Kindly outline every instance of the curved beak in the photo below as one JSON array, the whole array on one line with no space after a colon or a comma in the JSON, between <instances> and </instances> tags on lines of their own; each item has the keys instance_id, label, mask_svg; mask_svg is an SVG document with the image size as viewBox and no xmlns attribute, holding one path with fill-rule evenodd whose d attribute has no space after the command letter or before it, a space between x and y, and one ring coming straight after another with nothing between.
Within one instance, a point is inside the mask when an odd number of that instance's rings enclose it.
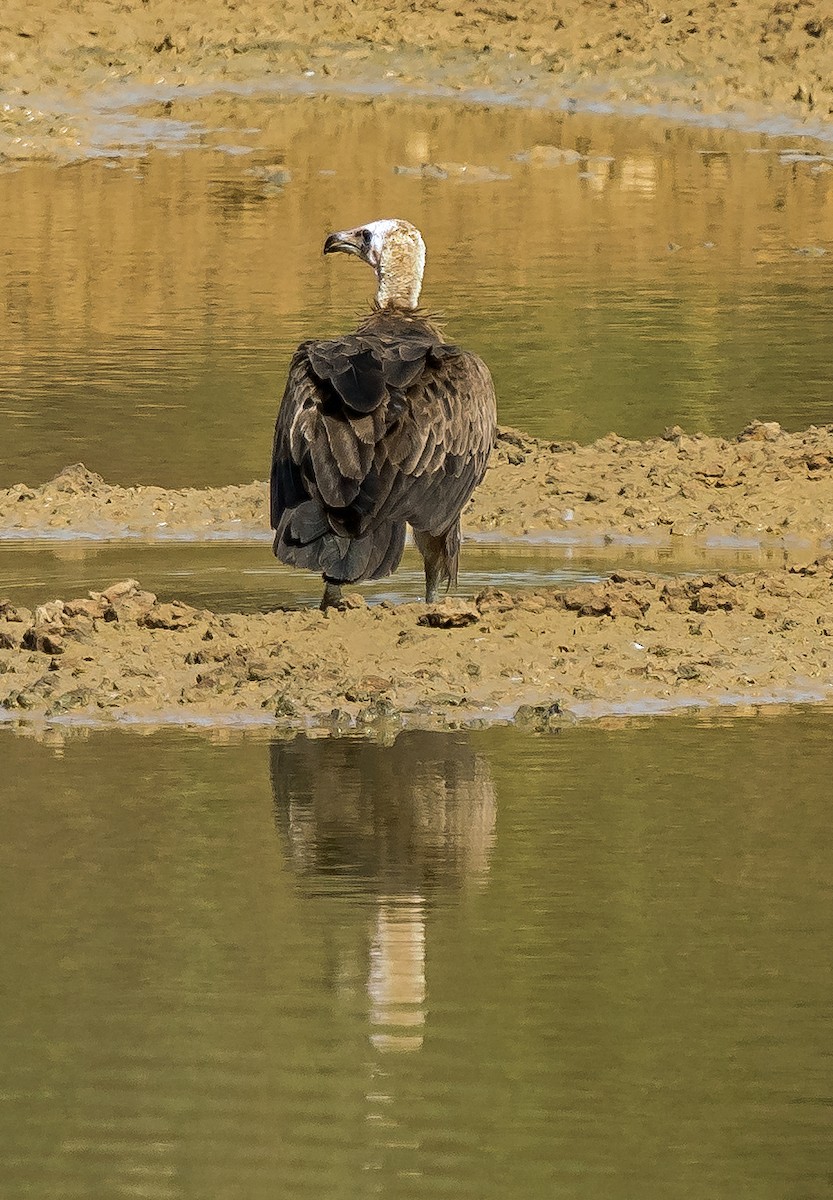
<instances>
[{"instance_id":1,"label":"curved beak","mask_svg":"<svg viewBox=\"0 0 833 1200\"><path fill-rule=\"evenodd\" d=\"M324 241L323 254L342 252L353 254L359 256L363 255L363 243L359 229L331 232Z\"/></svg>"}]
</instances>

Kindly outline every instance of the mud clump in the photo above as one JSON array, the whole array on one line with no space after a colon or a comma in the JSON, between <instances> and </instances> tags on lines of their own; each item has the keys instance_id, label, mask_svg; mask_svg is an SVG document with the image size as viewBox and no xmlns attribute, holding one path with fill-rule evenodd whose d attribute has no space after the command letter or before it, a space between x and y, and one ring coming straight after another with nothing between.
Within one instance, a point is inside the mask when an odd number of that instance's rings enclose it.
<instances>
[{"instance_id":1,"label":"mud clump","mask_svg":"<svg viewBox=\"0 0 833 1200\"><path fill-rule=\"evenodd\" d=\"M0 604L0 711L6 721L119 721L220 723L237 720L284 727L315 726L328 733L410 726L444 728L513 717L531 731L551 732L578 718L688 706L794 699L824 699L833 695L833 555L792 567L753 574L722 573L675 581L648 574L619 573L599 583L517 594L489 587L468 602L363 606L338 612L278 611L265 614L215 613L175 601L162 601L130 579L83 598L47 601L31 612Z\"/></svg>"},{"instance_id":2,"label":"mud clump","mask_svg":"<svg viewBox=\"0 0 833 1200\"><path fill-rule=\"evenodd\" d=\"M638 442L610 434L588 446L540 441L512 430L500 430L490 468L464 517L470 532L533 536L554 533L580 541L627 539L670 544L688 538L706 542L742 540L747 544L821 546L833 537L833 427L813 427L797 433L786 432L775 422L754 422L734 438L715 438L672 427L659 437Z\"/></svg>"},{"instance_id":3,"label":"mud clump","mask_svg":"<svg viewBox=\"0 0 833 1200\"><path fill-rule=\"evenodd\" d=\"M432 628L443 629L462 628L477 622L480 614L476 608L460 602L449 601L444 604L431 608L418 618L418 624Z\"/></svg>"}]
</instances>

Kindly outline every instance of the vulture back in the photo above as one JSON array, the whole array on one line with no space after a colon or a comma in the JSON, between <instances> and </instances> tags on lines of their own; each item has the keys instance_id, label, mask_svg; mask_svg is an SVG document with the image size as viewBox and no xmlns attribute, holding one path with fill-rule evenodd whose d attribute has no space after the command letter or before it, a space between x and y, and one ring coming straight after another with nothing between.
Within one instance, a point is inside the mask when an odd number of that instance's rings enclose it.
<instances>
[{"instance_id":1,"label":"vulture back","mask_svg":"<svg viewBox=\"0 0 833 1200\"><path fill-rule=\"evenodd\" d=\"M496 420L494 388L488 368L476 355L444 342L437 327L420 314L384 310L375 312L357 331L336 339L304 342L294 354L276 425L272 461L270 495L275 554L284 562L320 572L328 582L345 583L381 577L396 569L404 547L406 522L418 533L439 536L459 529L459 515L485 472L494 439Z\"/></svg>"}]
</instances>

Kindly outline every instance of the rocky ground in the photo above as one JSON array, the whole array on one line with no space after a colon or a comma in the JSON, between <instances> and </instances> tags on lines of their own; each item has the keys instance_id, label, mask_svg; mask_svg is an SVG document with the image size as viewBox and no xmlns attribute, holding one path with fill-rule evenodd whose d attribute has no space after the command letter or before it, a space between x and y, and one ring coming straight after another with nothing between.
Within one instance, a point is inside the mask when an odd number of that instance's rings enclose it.
<instances>
[{"instance_id":1,"label":"rocky ground","mask_svg":"<svg viewBox=\"0 0 833 1200\"><path fill-rule=\"evenodd\" d=\"M179 96L228 84L350 90L428 91L468 94L487 92L554 105L570 99L603 101L624 109L671 104L708 115L741 112L753 118L784 117L824 130L833 114L833 15L824 0L580 0L516 0L512 3L459 4L459 0L438 0L421 6L405 0L285 0L148 0L127 6L115 0L7 0L0 15L0 153L8 159L63 158L81 155L101 136L94 128L103 106L176 91Z\"/></svg>"}]
</instances>

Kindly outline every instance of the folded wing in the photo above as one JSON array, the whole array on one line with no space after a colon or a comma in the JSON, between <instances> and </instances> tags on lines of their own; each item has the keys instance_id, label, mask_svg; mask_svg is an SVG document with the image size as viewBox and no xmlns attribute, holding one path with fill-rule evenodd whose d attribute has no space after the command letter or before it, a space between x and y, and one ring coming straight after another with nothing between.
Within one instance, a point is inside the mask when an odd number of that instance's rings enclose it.
<instances>
[{"instance_id":1,"label":"folded wing","mask_svg":"<svg viewBox=\"0 0 833 1200\"><path fill-rule=\"evenodd\" d=\"M416 530L438 536L452 527L486 469L496 426L494 391L489 371L477 356L443 342L437 330L424 318L378 313L358 331L335 340L303 343L293 358L275 430L271 478L271 521L276 533L274 551L281 560L319 571L334 582L350 582L387 575L399 564L407 522Z\"/></svg>"}]
</instances>

